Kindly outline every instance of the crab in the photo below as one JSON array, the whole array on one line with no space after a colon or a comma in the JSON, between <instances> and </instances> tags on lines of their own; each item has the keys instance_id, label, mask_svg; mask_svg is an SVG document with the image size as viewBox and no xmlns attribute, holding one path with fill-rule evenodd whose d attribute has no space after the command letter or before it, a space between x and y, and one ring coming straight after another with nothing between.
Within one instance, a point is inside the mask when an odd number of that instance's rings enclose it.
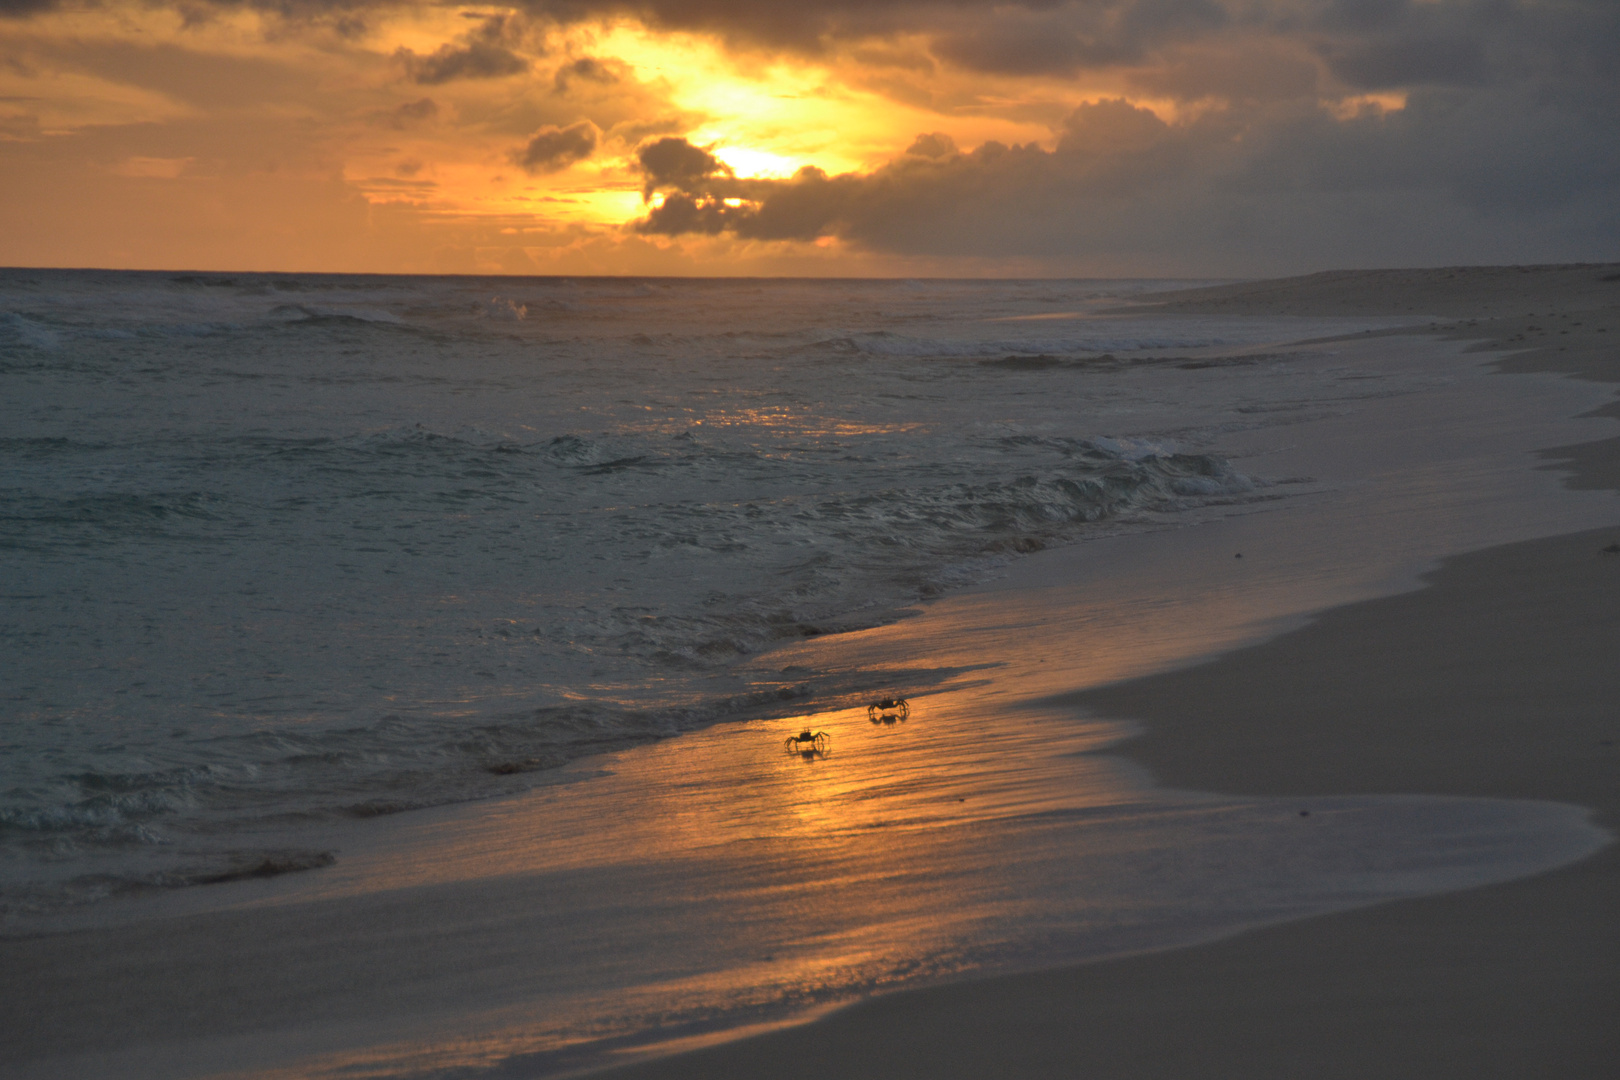
<instances>
[{"instance_id":1,"label":"crab","mask_svg":"<svg viewBox=\"0 0 1620 1080\"><path fill-rule=\"evenodd\" d=\"M784 750L789 753L797 752L807 755L826 755L829 742L829 737L826 732L806 729L797 734L788 736L784 742Z\"/></svg>"},{"instance_id":2,"label":"crab","mask_svg":"<svg viewBox=\"0 0 1620 1080\"><path fill-rule=\"evenodd\" d=\"M906 720L909 716L909 704L905 699L900 698L878 700L868 706L868 718L873 723L892 723L898 720Z\"/></svg>"}]
</instances>

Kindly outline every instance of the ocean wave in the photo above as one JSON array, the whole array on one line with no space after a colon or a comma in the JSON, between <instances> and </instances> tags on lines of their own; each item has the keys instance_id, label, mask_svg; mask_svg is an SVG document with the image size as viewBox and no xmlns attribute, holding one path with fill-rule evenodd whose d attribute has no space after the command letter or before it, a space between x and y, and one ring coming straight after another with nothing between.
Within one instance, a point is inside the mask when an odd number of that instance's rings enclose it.
<instances>
[{"instance_id":1,"label":"ocean wave","mask_svg":"<svg viewBox=\"0 0 1620 1080\"><path fill-rule=\"evenodd\" d=\"M482 319L499 322L521 322L527 319L529 311L528 305L506 297L496 296L485 302L480 302L474 305L474 310Z\"/></svg>"},{"instance_id":2,"label":"ocean wave","mask_svg":"<svg viewBox=\"0 0 1620 1080\"><path fill-rule=\"evenodd\" d=\"M0 548L47 550L63 545L110 543L126 539L199 538L207 531L200 526L221 520L219 508L226 498L218 493L191 491L160 493L114 492L53 495L39 492L0 489Z\"/></svg>"},{"instance_id":3,"label":"ocean wave","mask_svg":"<svg viewBox=\"0 0 1620 1080\"><path fill-rule=\"evenodd\" d=\"M181 860L167 860L153 866L150 859L122 860L100 871L41 881L0 884L0 918L59 911L116 898L160 891L274 877L332 866L338 860L335 852L329 850L276 847L192 852Z\"/></svg>"},{"instance_id":4,"label":"ocean wave","mask_svg":"<svg viewBox=\"0 0 1620 1080\"><path fill-rule=\"evenodd\" d=\"M0 796L0 853L33 850L52 843L81 854L165 847L161 868L144 870L133 882L160 885L215 882L269 874L250 857L246 867L195 866L208 836L229 820L370 817L491 796L529 782L526 775L555 769L581 757L631 747L732 718L783 715L802 710L812 695L807 683L776 685L708 700L650 709L586 702L529 709L470 723L461 718L389 714L371 723L323 731L260 731L189 742L187 752L212 761L144 771L95 770L65 773ZM213 821L199 836L194 826Z\"/></svg>"},{"instance_id":5,"label":"ocean wave","mask_svg":"<svg viewBox=\"0 0 1620 1080\"><path fill-rule=\"evenodd\" d=\"M36 350L55 350L62 344L62 338L59 330L42 321L13 312L4 312L0 317L0 348L13 347L23 347Z\"/></svg>"},{"instance_id":6,"label":"ocean wave","mask_svg":"<svg viewBox=\"0 0 1620 1080\"><path fill-rule=\"evenodd\" d=\"M808 343L811 352L828 352L839 355L896 358L991 360L1010 366L1050 366L1110 353L1225 347L1236 343L1229 339L1205 334L1195 335L1110 335L1092 334L1067 336L976 339L968 337L939 338L914 336L890 332L831 334Z\"/></svg>"},{"instance_id":7,"label":"ocean wave","mask_svg":"<svg viewBox=\"0 0 1620 1080\"><path fill-rule=\"evenodd\" d=\"M671 506L642 526L639 538L649 545L620 558L657 563L660 551L689 552L696 558L725 558L761 568L759 583L710 608L677 612L635 606L608 608L566 623L551 634L557 645L616 655L640 656L663 665L693 670L719 668L785 640L846 629L933 594L965 573L970 577L1002 559L1066 542L1085 526L1134 514L1175 511L1219 500L1254 497L1268 482L1239 472L1218 456L1164 452L1150 444L1103 446L1098 441L1010 435L995 441L1014 452L1035 450L1066 460L1065 467L980 484L952 483L852 491L776 501Z\"/></svg>"},{"instance_id":8,"label":"ocean wave","mask_svg":"<svg viewBox=\"0 0 1620 1080\"><path fill-rule=\"evenodd\" d=\"M408 323L398 315L383 309L346 306L342 308L325 307L304 303L285 303L273 306L266 314L270 322L283 325L326 326L384 326L392 328L407 327Z\"/></svg>"}]
</instances>

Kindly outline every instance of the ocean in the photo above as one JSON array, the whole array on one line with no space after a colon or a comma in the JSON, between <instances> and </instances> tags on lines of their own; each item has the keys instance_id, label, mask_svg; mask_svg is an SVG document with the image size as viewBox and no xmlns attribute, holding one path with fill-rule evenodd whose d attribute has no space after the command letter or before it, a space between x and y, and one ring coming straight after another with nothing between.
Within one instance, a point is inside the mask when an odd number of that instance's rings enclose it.
<instances>
[{"instance_id":1,"label":"ocean","mask_svg":"<svg viewBox=\"0 0 1620 1080\"><path fill-rule=\"evenodd\" d=\"M855 768L860 741L973 723L947 693L1013 661L993 649L861 663L861 646L1032 561L1309 509L1315 522L1385 520L1356 508L1367 483L1324 473L1325 430L1357 430L1394 484L1379 491L1413 541L1341 594L1321 585L1340 548L1317 548L1311 574L1262 615L1280 619L1380 589L1445 553L1569 524L1522 511L1564 498L1545 474L1521 503L1499 498L1498 473L1409 445L1412 406L1462 382L1505 414L1525 400L1465 358L1442 370L1346 363L1314 343L1374 334L1399 320L1241 318L1132 312L1131 303L1198 282L543 279L3 270L0 289L0 931L145 898L285 877L365 892L356 865L387 865L387 842L468 803L497 808L540 798L556 834L517 860L552 881L628 851L612 884L551 895L555 956L572 940L613 941L544 984L548 1022L481 1046L479 1062L524 1057L536 1073L595 1060L583 1051L774 1020L865 993L1001 967L1151 948L1277 917L1425 888L1422 866L1469 883L1594 844L1561 809L1524 816L1451 802L1347 800L1318 812L1357 822L1346 862L1292 845L1293 808L1142 792L1087 804L1086 835L1113 837L1078 861L1046 798L1079 780L1072 760L1120 735L1044 716L1034 743L1007 743L1005 761L1063 758L974 822L1016 821L1026 857L1015 904L1002 891L922 930L871 921L783 979L758 967L794 943L732 933L767 912L792 927L804 910L759 900L755 847L775 835L764 810L741 812L774 769ZM741 845L680 885L640 829L671 814L676 787L728 818L711 828ZM1008 834L990 829L923 872L935 902L1002 880ZM1191 848L1202 873L1239 873L1219 916L1187 913L1188 880L1167 879L1163 852ZM850 880L892 872L849 824L800 822L839 840ZM905 766L936 795L965 775L943 743ZM715 743L704 759L731 762L695 788L671 785L669 762ZM833 752L783 753L783 734L830 726ZM374 1075L425 1075L450 1065L406 1054ZM358 861L326 840L333 831L378 842ZM913 715L882 722L873 700L910 698ZM850 784L894 782L880 769L815 796L848 801ZM932 811L905 819L917 834L948 827ZM672 912L670 896L702 879L697 900ZM601 897L623 894L633 911L603 914ZM422 867L382 875L421 886Z\"/></svg>"},{"instance_id":2,"label":"ocean","mask_svg":"<svg viewBox=\"0 0 1620 1080\"><path fill-rule=\"evenodd\" d=\"M376 814L513 790L517 774L802 698L802 687L730 677L733 662L787 639L878 623L1025 550L1070 539L1090 527L1258 495L1270 486L1204 451L1187 418L1125 419L1144 410L1174 413L1193 379L1170 363L1119 378L1139 351L1243 343L1244 329L1076 317L1146 287L1143 283L681 282L36 273L0 277L3 379L0 510L7 726L0 823L4 859L84 871L34 902L78 900L122 886L228 873L243 855L216 856L218 830L269 816ZM4 902L28 904L11 871Z\"/></svg>"}]
</instances>

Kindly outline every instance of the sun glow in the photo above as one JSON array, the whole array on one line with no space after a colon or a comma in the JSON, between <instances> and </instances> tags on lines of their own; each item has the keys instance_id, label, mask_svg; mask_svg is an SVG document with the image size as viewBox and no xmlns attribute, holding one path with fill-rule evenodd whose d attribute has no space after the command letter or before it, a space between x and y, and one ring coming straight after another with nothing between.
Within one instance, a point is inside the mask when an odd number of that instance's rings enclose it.
<instances>
[{"instance_id":1,"label":"sun glow","mask_svg":"<svg viewBox=\"0 0 1620 1080\"><path fill-rule=\"evenodd\" d=\"M739 146L718 146L714 152L715 156L732 168L739 177L756 178L786 178L797 172L802 163L770 152Z\"/></svg>"},{"instance_id":2,"label":"sun glow","mask_svg":"<svg viewBox=\"0 0 1620 1080\"><path fill-rule=\"evenodd\" d=\"M693 35L656 34L634 22L621 22L591 39L594 47L626 64L643 81L662 90L673 107L696 121L686 133L695 144L704 145L744 177L783 177L808 164L836 173L867 168L891 155L907 136L895 132L894 104L850 85L850 81L830 65L800 61L772 60L730 53L715 41Z\"/></svg>"},{"instance_id":3,"label":"sun glow","mask_svg":"<svg viewBox=\"0 0 1620 1080\"><path fill-rule=\"evenodd\" d=\"M1265 155L1268 143L1245 135L1308 109L1364 136L1407 108L1406 88L1365 92L1339 78L1323 47L1269 39L1185 41L1160 57L1065 68L1011 62L1010 42L1040 52L1042 28L1013 19L1003 39L975 40L1001 14L917 15L867 30L845 25L786 46L745 19L730 33L721 14L704 15L711 30L670 31L629 16L553 18L523 7L393 4L291 6L169 0L26 0L24 17L0 13L0 191L0 255L17 264L555 272L822 272L835 263L894 273L891 257L953 274L939 259L1016 272L975 245L1008 246L1040 185L1066 184L1076 195L1052 202L1077 236L1090 227L1085 190L1106 201L1125 191L1162 192L1153 171L1192 153L1210 176L1222 175L1221 154ZM651 193L640 152L663 138L681 140L730 177L705 194L708 173ZM860 222L831 203L771 203L781 184L815 184L806 167L847 179L826 189L872 213L882 201L856 197L873 172L895 208L884 222ZM980 214L1005 217L1012 231L967 223ZM689 199L652 219L677 189Z\"/></svg>"},{"instance_id":4,"label":"sun glow","mask_svg":"<svg viewBox=\"0 0 1620 1080\"><path fill-rule=\"evenodd\" d=\"M194 191L249 183L252 188L214 202L263 205L264 189L276 192L289 219L314 194L366 208L365 232L413 223L478 254L475 262L414 264L421 269L485 267L489 229L523 240L507 261L520 270L534 250L620 244L663 197L646 198L637 150L654 139L676 136L711 153L740 179L787 180L809 165L832 175L869 172L902 155L919 133L939 130L969 149L985 141L1051 141L1050 114L1020 110L1009 83L965 96L948 88L925 53L925 38L908 38L884 52L848 46L808 58L700 34L659 31L627 18L563 24L532 18L516 8L379 8L359 31L330 20L293 20L260 9L212 10L206 19L189 20L168 9L130 6L114 22L98 12L60 11L42 16L21 36L0 25L0 45L16 46L18 61L0 72L0 136L31 140L125 127L190 124L200 143L129 138L96 169L151 194L158 181L174 190L171 214L183 216ZM683 249L709 259L729 240L694 238L648 240L658 250ZM221 61L235 73L229 86L215 85ZM825 237L809 256L819 259L839 245ZM900 82L932 79L934 94ZM328 214L352 213L333 202Z\"/></svg>"}]
</instances>

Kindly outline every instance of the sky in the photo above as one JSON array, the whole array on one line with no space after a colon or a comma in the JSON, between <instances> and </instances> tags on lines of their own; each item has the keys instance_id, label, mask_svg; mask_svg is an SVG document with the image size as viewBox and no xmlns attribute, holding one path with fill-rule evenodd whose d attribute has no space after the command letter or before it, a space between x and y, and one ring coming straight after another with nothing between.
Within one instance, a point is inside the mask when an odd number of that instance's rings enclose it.
<instances>
[{"instance_id":1,"label":"sky","mask_svg":"<svg viewBox=\"0 0 1620 1080\"><path fill-rule=\"evenodd\" d=\"M512 6L361 0L0 0L0 265L403 273L1235 277L1357 267L1620 260L1620 0L558 0Z\"/></svg>"}]
</instances>

